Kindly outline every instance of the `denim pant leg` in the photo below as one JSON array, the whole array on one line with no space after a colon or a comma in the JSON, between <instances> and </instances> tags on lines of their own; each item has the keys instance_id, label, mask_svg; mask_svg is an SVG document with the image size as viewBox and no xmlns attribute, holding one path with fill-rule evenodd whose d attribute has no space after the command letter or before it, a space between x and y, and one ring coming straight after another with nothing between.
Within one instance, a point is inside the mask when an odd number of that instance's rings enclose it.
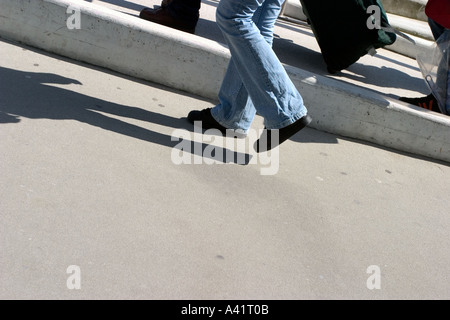
<instances>
[{"instance_id":1,"label":"denim pant leg","mask_svg":"<svg viewBox=\"0 0 450 320\"><path fill-rule=\"evenodd\" d=\"M218 105L211 109L211 114L216 121L226 128L243 131L241 133L246 133L251 126L256 113L256 111L246 89L243 84L233 60L233 58L231 58L218 95L219 103Z\"/></svg>"},{"instance_id":2,"label":"denim pant leg","mask_svg":"<svg viewBox=\"0 0 450 320\"><path fill-rule=\"evenodd\" d=\"M219 95L222 100L220 105L213 109L212 113L217 121L227 127L235 129L248 129L254 116L253 106L265 120L265 124L268 129L277 129L287 126L305 115L307 111L303 103L303 99L288 76L283 66L276 56L271 47L273 28L284 0L220 0L216 13L216 19L230 50L232 58ZM245 90L250 97L251 103L246 98ZM260 18L254 18L259 14ZM232 123L232 127L226 125ZM255 24L254 20L259 20Z\"/></svg>"},{"instance_id":3,"label":"denim pant leg","mask_svg":"<svg viewBox=\"0 0 450 320\"><path fill-rule=\"evenodd\" d=\"M256 110L241 79L234 63L233 58L231 58L223 81L218 95L219 103L216 107L211 110L212 116L222 125L227 128L236 129L246 132L251 125L256 114ZM271 14L267 14L271 11L266 10L263 12L261 5L253 16L253 21L260 30L266 41L271 46L273 42L273 29L276 21Z\"/></svg>"}]
</instances>

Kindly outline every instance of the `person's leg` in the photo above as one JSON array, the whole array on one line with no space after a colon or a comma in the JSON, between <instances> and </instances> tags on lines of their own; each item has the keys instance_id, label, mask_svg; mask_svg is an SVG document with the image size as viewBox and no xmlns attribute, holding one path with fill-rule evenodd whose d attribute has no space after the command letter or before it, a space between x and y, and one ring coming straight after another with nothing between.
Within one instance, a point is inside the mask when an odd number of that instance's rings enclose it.
<instances>
[{"instance_id":1,"label":"person's leg","mask_svg":"<svg viewBox=\"0 0 450 320\"><path fill-rule=\"evenodd\" d=\"M441 113L447 113L445 109L440 107L437 99L433 92L428 95L423 97L412 98L406 97L400 97L399 100L414 105L436 112ZM448 70L448 60L443 59L438 66L438 69L436 83L446 83L448 89L448 75L447 71L441 72L441 70ZM428 23L431 31L435 40L436 40L443 34L446 29L442 26L430 18L428 18ZM443 104L443 102L440 103Z\"/></svg>"},{"instance_id":2,"label":"person's leg","mask_svg":"<svg viewBox=\"0 0 450 320\"><path fill-rule=\"evenodd\" d=\"M446 110L447 103L444 101L449 100L449 98L447 93L449 84L448 73L449 65L447 48L442 51L442 60L439 62L436 74L436 79L435 79L437 86L434 86L433 92L426 96L417 98L402 97L398 100L436 112L447 114L450 112ZM436 41L443 35L446 29L432 19L428 17L428 24L435 40ZM427 79L426 81L431 88L432 83L428 83Z\"/></svg>"},{"instance_id":3,"label":"person's leg","mask_svg":"<svg viewBox=\"0 0 450 320\"><path fill-rule=\"evenodd\" d=\"M292 124L306 115L307 111L303 103L303 99L288 76L285 69L273 51L267 39L272 37L274 24L277 18L284 0L220 0L216 13L216 20L230 49L235 69L250 97L258 113L265 118L266 129L279 129ZM258 9L261 10L261 16L264 22L257 26L253 20L254 15Z\"/></svg>"},{"instance_id":4,"label":"person's leg","mask_svg":"<svg viewBox=\"0 0 450 320\"><path fill-rule=\"evenodd\" d=\"M445 30L445 28L430 18L428 18L428 22L430 29L432 32L434 39L436 40L442 35Z\"/></svg>"},{"instance_id":5,"label":"person's leg","mask_svg":"<svg viewBox=\"0 0 450 320\"><path fill-rule=\"evenodd\" d=\"M273 28L284 0L221 0L216 12L216 20L228 44L232 57L232 63L227 71L226 80L231 84L232 79L241 80L242 86L239 82L235 83L234 90L229 90L228 107L225 107L221 104L217 107L224 107L222 113L216 113L213 107L214 119L209 109L189 112L188 118L191 122L200 121L207 124L206 128L217 128L224 133L225 127L218 122L232 124L232 129L241 128L248 129L256 110L265 120L267 139L266 143L262 145L259 139L254 146L258 152L269 150L286 140L311 122L301 96L288 76L286 71L276 56L271 47L273 36ZM278 141L272 141L271 136L273 131L277 131ZM238 101L239 105L233 105L233 101ZM227 90L226 85L222 85L223 90ZM259 25L254 21L259 21ZM222 104L224 99L222 94Z\"/></svg>"},{"instance_id":6,"label":"person's leg","mask_svg":"<svg viewBox=\"0 0 450 320\"><path fill-rule=\"evenodd\" d=\"M439 102L440 107L440 111L445 114L449 114L448 106L450 106L450 98L447 94L450 92L449 71L449 58L448 47L441 47L449 42L441 40L439 43L438 39L442 37L445 32L449 32L447 29L430 18L429 17L428 22L434 38L439 44L441 50L442 58L438 65L436 83L436 92L433 92L433 94ZM448 40L450 38L446 35Z\"/></svg>"},{"instance_id":7,"label":"person's leg","mask_svg":"<svg viewBox=\"0 0 450 320\"><path fill-rule=\"evenodd\" d=\"M245 132L249 129L256 113L256 110L240 77L232 56L218 95L219 100L219 104L212 109L211 113L215 120L224 127ZM276 19L273 18L273 14L267 10L263 10L261 5L256 11L252 19L255 24L268 44L272 47L273 39L273 30Z\"/></svg>"},{"instance_id":8,"label":"person's leg","mask_svg":"<svg viewBox=\"0 0 450 320\"><path fill-rule=\"evenodd\" d=\"M195 28L199 18L199 13L201 5L201 0L172 0L168 5L169 12L173 15L173 17L179 20L183 21L187 24Z\"/></svg>"}]
</instances>

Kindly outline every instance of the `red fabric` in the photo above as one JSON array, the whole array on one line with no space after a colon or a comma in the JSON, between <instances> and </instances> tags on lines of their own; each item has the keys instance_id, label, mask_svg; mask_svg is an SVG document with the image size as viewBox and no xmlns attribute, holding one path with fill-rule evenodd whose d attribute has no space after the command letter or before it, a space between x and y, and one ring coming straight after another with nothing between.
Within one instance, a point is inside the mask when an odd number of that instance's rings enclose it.
<instances>
[{"instance_id":1,"label":"red fabric","mask_svg":"<svg viewBox=\"0 0 450 320\"><path fill-rule=\"evenodd\" d=\"M427 16L439 24L448 29L450 29L450 0L429 0L425 8L425 12Z\"/></svg>"}]
</instances>

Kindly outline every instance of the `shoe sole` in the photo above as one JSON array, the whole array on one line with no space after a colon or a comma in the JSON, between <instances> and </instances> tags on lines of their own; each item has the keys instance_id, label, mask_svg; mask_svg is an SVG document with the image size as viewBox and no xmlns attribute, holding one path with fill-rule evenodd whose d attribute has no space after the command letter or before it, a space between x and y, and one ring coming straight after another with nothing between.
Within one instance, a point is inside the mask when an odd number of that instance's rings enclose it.
<instances>
[{"instance_id":1,"label":"shoe sole","mask_svg":"<svg viewBox=\"0 0 450 320\"><path fill-rule=\"evenodd\" d=\"M296 124L288 131L287 132L287 137L286 137L281 140L279 139L278 143L277 143L273 145L271 143L271 137L269 140L268 133L266 133L265 140L266 144L261 144L266 147L264 148L260 148L260 144L261 138L256 141L254 147L257 153L259 153L269 151L277 147L287 140L288 140L300 131L306 127L312 122L312 118L308 115L307 115L302 118L293 124Z\"/></svg>"}]
</instances>

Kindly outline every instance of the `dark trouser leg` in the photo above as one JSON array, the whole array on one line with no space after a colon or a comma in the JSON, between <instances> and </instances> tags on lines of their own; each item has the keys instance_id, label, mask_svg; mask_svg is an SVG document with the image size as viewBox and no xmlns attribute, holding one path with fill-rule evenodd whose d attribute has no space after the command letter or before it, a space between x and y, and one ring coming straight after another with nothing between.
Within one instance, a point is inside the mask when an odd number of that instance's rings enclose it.
<instances>
[{"instance_id":1,"label":"dark trouser leg","mask_svg":"<svg viewBox=\"0 0 450 320\"><path fill-rule=\"evenodd\" d=\"M446 113L446 109L445 102L447 101L448 73L449 64L448 57L448 52L442 51L443 59L439 63L437 72L437 76L436 83L438 87L439 95L438 99L440 108L441 108L441 112ZM439 37L443 34L446 29L442 26L430 18L429 17L428 22L434 38L437 41Z\"/></svg>"},{"instance_id":2,"label":"dark trouser leg","mask_svg":"<svg viewBox=\"0 0 450 320\"><path fill-rule=\"evenodd\" d=\"M168 7L169 11L174 18L184 22L187 25L192 28L195 28L199 18L199 12L201 5L201 0L172 0Z\"/></svg>"}]
</instances>

